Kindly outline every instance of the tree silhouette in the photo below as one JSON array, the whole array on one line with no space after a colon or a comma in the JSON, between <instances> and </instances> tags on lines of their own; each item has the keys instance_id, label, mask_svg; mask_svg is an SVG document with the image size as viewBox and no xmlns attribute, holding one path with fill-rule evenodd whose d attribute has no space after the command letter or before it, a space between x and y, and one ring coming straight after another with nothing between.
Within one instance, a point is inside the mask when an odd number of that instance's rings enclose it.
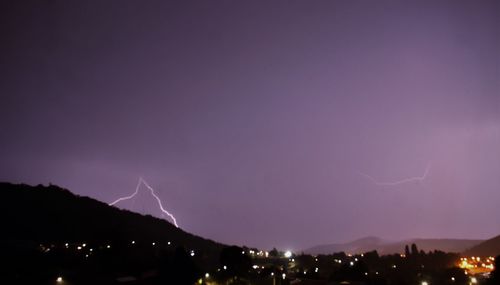
<instances>
[{"instance_id":1,"label":"tree silhouette","mask_svg":"<svg viewBox=\"0 0 500 285\"><path fill-rule=\"evenodd\" d=\"M411 246L411 255L416 256L420 255L419 254L419 252L416 244L414 242Z\"/></svg>"},{"instance_id":2,"label":"tree silhouette","mask_svg":"<svg viewBox=\"0 0 500 285\"><path fill-rule=\"evenodd\" d=\"M269 252L269 256L274 257L278 257L279 253L277 249L275 248L274 248Z\"/></svg>"}]
</instances>

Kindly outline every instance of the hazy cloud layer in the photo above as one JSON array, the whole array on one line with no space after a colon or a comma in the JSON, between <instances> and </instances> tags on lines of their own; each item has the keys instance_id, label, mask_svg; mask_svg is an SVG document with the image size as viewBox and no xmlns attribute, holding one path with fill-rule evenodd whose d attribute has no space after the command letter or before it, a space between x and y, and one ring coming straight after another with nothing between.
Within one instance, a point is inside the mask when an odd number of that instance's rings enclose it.
<instances>
[{"instance_id":1,"label":"hazy cloud layer","mask_svg":"<svg viewBox=\"0 0 500 285\"><path fill-rule=\"evenodd\" d=\"M498 205L500 198L500 9L499 1L418 1L410 2L356 1L224 1L132 2L126 1L71 3L64 1L34 1L30 3L1 3L0 24L1 107L0 180L38 184L51 182L106 202L133 192L140 174L154 187L185 230L223 242L265 247L273 246L303 248L311 245L374 235L395 239L409 237L463 237L486 238L500 233ZM358 174L365 173L380 181L394 181L422 175L430 162L431 166L424 181L384 187ZM146 213L160 215L147 195L124 206Z\"/></svg>"}]
</instances>

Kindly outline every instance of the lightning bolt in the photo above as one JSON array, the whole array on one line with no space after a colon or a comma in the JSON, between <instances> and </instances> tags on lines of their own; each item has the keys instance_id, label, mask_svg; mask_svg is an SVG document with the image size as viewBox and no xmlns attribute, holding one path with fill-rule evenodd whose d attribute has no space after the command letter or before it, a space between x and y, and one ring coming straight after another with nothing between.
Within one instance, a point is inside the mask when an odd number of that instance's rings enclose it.
<instances>
[{"instance_id":1,"label":"lightning bolt","mask_svg":"<svg viewBox=\"0 0 500 285\"><path fill-rule=\"evenodd\" d=\"M412 177L396 181L381 182L377 180L371 176L361 172L358 173L372 182L376 185L381 186L395 186L408 183L415 182L421 182L425 180L430 170L431 163L428 163L425 170L423 175L421 176Z\"/></svg>"},{"instance_id":2,"label":"lightning bolt","mask_svg":"<svg viewBox=\"0 0 500 285\"><path fill-rule=\"evenodd\" d=\"M159 207L163 214L165 214L170 217L173 222L175 226L179 228L176 218L169 212L163 207L161 200L156 194L154 189L141 177L139 177L138 183L136 187L135 192L128 196L122 197L109 204L109 206L113 206L118 203L122 201L128 200L133 198L138 194L141 187L141 185L143 185L150 191L151 195L155 198L158 203Z\"/></svg>"}]
</instances>

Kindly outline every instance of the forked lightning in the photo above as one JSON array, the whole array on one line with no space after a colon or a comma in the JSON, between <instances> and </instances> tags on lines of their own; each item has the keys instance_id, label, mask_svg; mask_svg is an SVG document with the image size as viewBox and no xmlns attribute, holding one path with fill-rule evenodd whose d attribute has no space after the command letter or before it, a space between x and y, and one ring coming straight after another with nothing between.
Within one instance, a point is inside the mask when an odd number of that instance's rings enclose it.
<instances>
[{"instance_id":1,"label":"forked lightning","mask_svg":"<svg viewBox=\"0 0 500 285\"><path fill-rule=\"evenodd\" d=\"M128 196L122 197L109 204L111 206L113 206L118 203L122 201L128 200L133 198L138 194L141 187L141 184L145 186L150 192L153 197L155 198L158 203L159 207L162 212L163 213L170 217L176 227L179 227L176 219L172 214L165 209L164 208L160 199L156 194L153 188L141 177L140 177L134 193Z\"/></svg>"}]
</instances>

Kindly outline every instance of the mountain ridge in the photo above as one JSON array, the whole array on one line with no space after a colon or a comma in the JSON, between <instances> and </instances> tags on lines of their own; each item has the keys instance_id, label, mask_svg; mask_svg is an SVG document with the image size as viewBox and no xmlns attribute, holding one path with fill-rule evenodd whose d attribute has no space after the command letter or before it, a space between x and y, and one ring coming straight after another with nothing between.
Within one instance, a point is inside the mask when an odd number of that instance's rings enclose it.
<instances>
[{"instance_id":1,"label":"mountain ridge","mask_svg":"<svg viewBox=\"0 0 500 285\"><path fill-rule=\"evenodd\" d=\"M364 253L370 251L377 250L379 254L401 254L405 252L405 246L415 243L420 250L428 251L439 250L447 252L462 252L483 242L485 240L473 239L439 238L416 238L397 241L390 241L377 237L370 236L363 238L357 239L353 241L344 243L336 243L319 245L308 248L304 250L304 253L315 254L329 254L342 251L347 253L356 254Z\"/></svg>"},{"instance_id":2,"label":"mountain ridge","mask_svg":"<svg viewBox=\"0 0 500 285\"><path fill-rule=\"evenodd\" d=\"M0 239L13 241L26 240L40 242L58 242L95 241L102 242L117 241L121 242L140 241L152 242L157 241L167 241L190 248L201 248L211 251L218 251L226 245L188 233L165 220L148 215L143 215L111 206L103 202L87 197L74 194L68 190L55 185L46 186L42 185L32 186L25 184L14 184L0 181L0 190L3 196L3 204L0 208L0 221L5 229Z\"/></svg>"},{"instance_id":3,"label":"mountain ridge","mask_svg":"<svg viewBox=\"0 0 500 285\"><path fill-rule=\"evenodd\" d=\"M463 253L469 256L496 256L500 255L500 235L499 235L487 240L486 240L467 250Z\"/></svg>"}]
</instances>

